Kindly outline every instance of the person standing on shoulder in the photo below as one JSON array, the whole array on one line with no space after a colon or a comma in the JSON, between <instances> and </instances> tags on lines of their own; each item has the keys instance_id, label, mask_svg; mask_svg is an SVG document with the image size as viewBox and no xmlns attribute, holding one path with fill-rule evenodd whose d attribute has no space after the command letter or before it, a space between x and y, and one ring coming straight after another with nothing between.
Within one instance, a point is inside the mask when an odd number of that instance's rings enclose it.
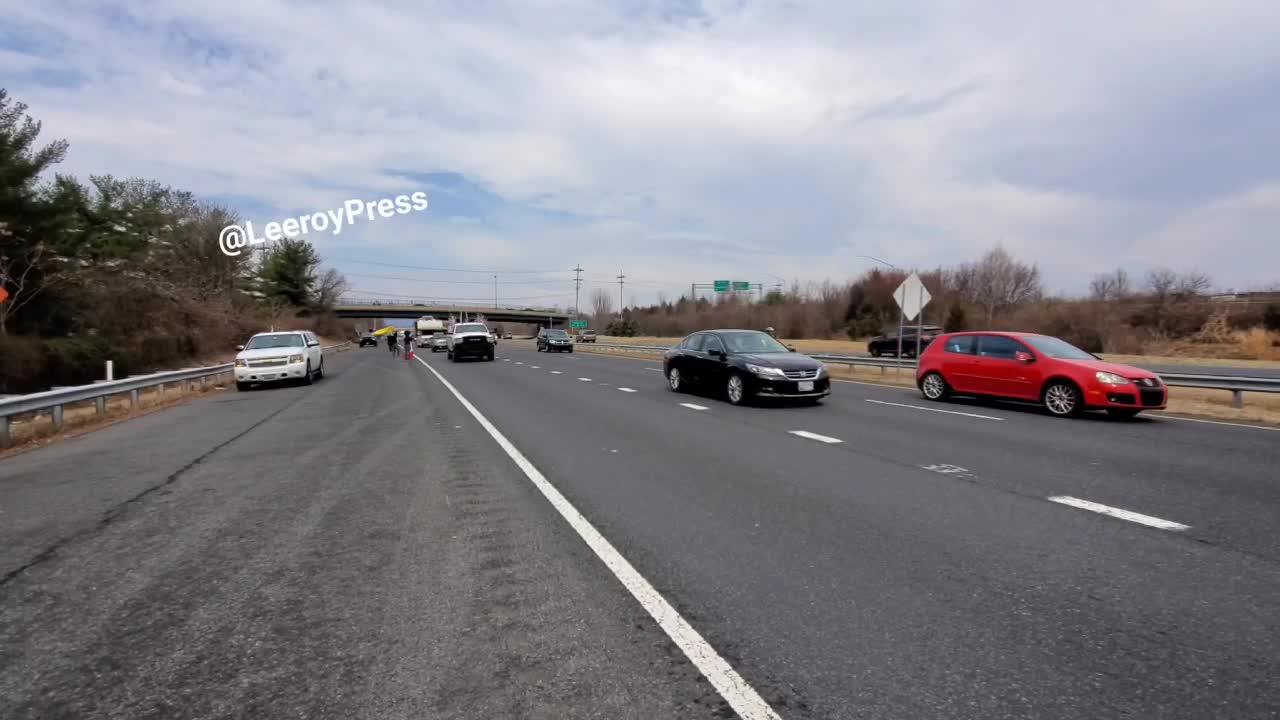
<instances>
[{"instance_id":1,"label":"person standing on shoulder","mask_svg":"<svg viewBox=\"0 0 1280 720\"><path fill-rule=\"evenodd\" d=\"M394 357L398 351L397 339L395 333L391 333L386 336L387 344L389 350Z\"/></svg>"},{"instance_id":2,"label":"person standing on shoulder","mask_svg":"<svg viewBox=\"0 0 1280 720\"><path fill-rule=\"evenodd\" d=\"M411 359L412 354L413 342L412 334L409 330L405 330L403 336L404 350L405 356L407 360Z\"/></svg>"}]
</instances>

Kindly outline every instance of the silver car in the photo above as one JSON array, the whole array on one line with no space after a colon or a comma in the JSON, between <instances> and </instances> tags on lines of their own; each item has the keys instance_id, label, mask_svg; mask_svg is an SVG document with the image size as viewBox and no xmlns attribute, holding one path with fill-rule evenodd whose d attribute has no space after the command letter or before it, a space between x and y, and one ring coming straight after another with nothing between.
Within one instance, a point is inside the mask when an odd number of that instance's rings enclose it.
<instances>
[{"instance_id":1,"label":"silver car","mask_svg":"<svg viewBox=\"0 0 1280 720\"><path fill-rule=\"evenodd\" d=\"M448 350L448 336L443 333L431 336L427 345L433 353Z\"/></svg>"}]
</instances>

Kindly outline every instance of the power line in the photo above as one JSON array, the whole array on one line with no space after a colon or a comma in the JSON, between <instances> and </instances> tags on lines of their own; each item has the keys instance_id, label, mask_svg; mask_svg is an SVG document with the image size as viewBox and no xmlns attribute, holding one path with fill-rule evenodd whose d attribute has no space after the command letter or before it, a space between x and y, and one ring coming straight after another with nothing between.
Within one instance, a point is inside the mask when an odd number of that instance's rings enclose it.
<instances>
[{"instance_id":1,"label":"power line","mask_svg":"<svg viewBox=\"0 0 1280 720\"><path fill-rule=\"evenodd\" d=\"M355 277L392 280L429 284L478 285L491 285L490 281L470 281L440 280L361 273L343 272L344 275ZM559 279L548 279L546 280L514 281L502 281L500 285L552 285L563 281Z\"/></svg>"},{"instance_id":2,"label":"power line","mask_svg":"<svg viewBox=\"0 0 1280 720\"><path fill-rule=\"evenodd\" d=\"M575 275L575 298L574 309L575 317L580 317L580 313L579 296L583 281L581 276L583 271L579 262L574 269Z\"/></svg>"},{"instance_id":3,"label":"power line","mask_svg":"<svg viewBox=\"0 0 1280 720\"><path fill-rule=\"evenodd\" d=\"M445 272L474 273L491 275L495 273L504 274L546 274L567 272L560 270L514 270L492 269L467 269L420 266L406 264L359 260L340 258L334 258L332 261L407 269L412 269Z\"/></svg>"},{"instance_id":4,"label":"power line","mask_svg":"<svg viewBox=\"0 0 1280 720\"><path fill-rule=\"evenodd\" d=\"M625 303L623 297L623 291L625 276L621 269L617 278L619 284L620 302L619 318L621 319L624 317L623 312L625 307Z\"/></svg>"},{"instance_id":5,"label":"power line","mask_svg":"<svg viewBox=\"0 0 1280 720\"><path fill-rule=\"evenodd\" d=\"M392 293L354 289L350 289L344 294L351 295L366 295L409 298L422 298L425 296L400 293ZM568 292L562 293L531 296L511 297L507 300L529 300L555 298L568 298ZM431 295L429 299L451 301L483 301L485 298L469 297L451 297Z\"/></svg>"}]
</instances>

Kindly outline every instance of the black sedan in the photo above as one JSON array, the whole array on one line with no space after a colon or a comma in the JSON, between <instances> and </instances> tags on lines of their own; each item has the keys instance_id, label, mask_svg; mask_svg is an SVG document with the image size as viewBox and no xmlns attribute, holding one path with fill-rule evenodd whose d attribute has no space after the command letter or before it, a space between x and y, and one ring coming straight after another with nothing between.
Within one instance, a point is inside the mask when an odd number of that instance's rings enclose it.
<instances>
[{"instance_id":1,"label":"black sedan","mask_svg":"<svg viewBox=\"0 0 1280 720\"><path fill-rule=\"evenodd\" d=\"M691 334L664 354L664 372L670 387L675 393L702 386L723 393L732 405L745 404L756 398L796 398L815 404L830 393L830 377L824 365L815 359L795 352L766 333L748 330L711 330Z\"/></svg>"},{"instance_id":2,"label":"black sedan","mask_svg":"<svg viewBox=\"0 0 1280 720\"><path fill-rule=\"evenodd\" d=\"M917 341L919 341L920 349L922 353L942 331L942 327L925 325L926 326L909 326L902 328L901 337L901 349L904 357L913 357L917 350ZM873 357L880 357L884 355L897 355L899 347L899 334L896 330L871 338L867 343L868 352Z\"/></svg>"},{"instance_id":3,"label":"black sedan","mask_svg":"<svg viewBox=\"0 0 1280 720\"><path fill-rule=\"evenodd\" d=\"M371 346L376 347L378 344L378 338L371 334L366 334L361 336L359 343L359 347Z\"/></svg>"}]
</instances>

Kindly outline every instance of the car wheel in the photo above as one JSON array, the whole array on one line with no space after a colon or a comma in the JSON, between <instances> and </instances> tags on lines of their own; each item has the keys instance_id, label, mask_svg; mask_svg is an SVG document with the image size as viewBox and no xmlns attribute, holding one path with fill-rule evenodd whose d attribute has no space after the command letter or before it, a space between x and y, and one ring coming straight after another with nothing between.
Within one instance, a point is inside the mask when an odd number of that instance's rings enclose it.
<instances>
[{"instance_id":1,"label":"car wheel","mask_svg":"<svg viewBox=\"0 0 1280 720\"><path fill-rule=\"evenodd\" d=\"M242 391L240 392L248 391L250 387L250 384L246 382L236 381L236 387L237 391Z\"/></svg>"},{"instance_id":2,"label":"car wheel","mask_svg":"<svg viewBox=\"0 0 1280 720\"><path fill-rule=\"evenodd\" d=\"M750 399L750 392L747 386L746 382L741 374L735 372L730 374L726 382L726 395L729 402L734 405L739 405L746 404Z\"/></svg>"},{"instance_id":3,"label":"car wheel","mask_svg":"<svg viewBox=\"0 0 1280 720\"><path fill-rule=\"evenodd\" d=\"M307 385L311 385L314 381L314 377L313 372L311 368L310 362L308 360L305 372L303 382L303 384Z\"/></svg>"},{"instance_id":4,"label":"car wheel","mask_svg":"<svg viewBox=\"0 0 1280 720\"><path fill-rule=\"evenodd\" d=\"M922 379L920 388L925 398L934 401L941 401L946 399L949 395L950 391L944 378L938 372L930 372Z\"/></svg>"},{"instance_id":5,"label":"car wheel","mask_svg":"<svg viewBox=\"0 0 1280 720\"><path fill-rule=\"evenodd\" d=\"M495 353L492 352L487 355L487 360L490 361L494 361L495 359Z\"/></svg>"},{"instance_id":6,"label":"car wheel","mask_svg":"<svg viewBox=\"0 0 1280 720\"><path fill-rule=\"evenodd\" d=\"M669 369L667 376L669 386L672 391L677 393L684 392L685 386L684 378L679 368L674 367Z\"/></svg>"},{"instance_id":7,"label":"car wheel","mask_svg":"<svg viewBox=\"0 0 1280 720\"><path fill-rule=\"evenodd\" d=\"M1074 384L1066 381L1055 381L1045 388L1042 397L1042 401L1046 409L1052 414L1059 417L1068 417L1078 415L1082 410L1082 400L1080 392Z\"/></svg>"},{"instance_id":8,"label":"car wheel","mask_svg":"<svg viewBox=\"0 0 1280 720\"><path fill-rule=\"evenodd\" d=\"M324 376L323 357L316 375L317 379L322 379Z\"/></svg>"},{"instance_id":9,"label":"car wheel","mask_svg":"<svg viewBox=\"0 0 1280 720\"><path fill-rule=\"evenodd\" d=\"M569 348L568 351L569 353L573 353L574 351L574 349L573 348Z\"/></svg>"},{"instance_id":10,"label":"car wheel","mask_svg":"<svg viewBox=\"0 0 1280 720\"><path fill-rule=\"evenodd\" d=\"M871 357L876 358L881 357L881 351L877 348L873 347L869 349L869 353Z\"/></svg>"},{"instance_id":11,"label":"car wheel","mask_svg":"<svg viewBox=\"0 0 1280 720\"><path fill-rule=\"evenodd\" d=\"M1109 415L1118 419L1131 419L1135 417L1142 411L1138 409L1112 408L1108 408L1107 411Z\"/></svg>"}]
</instances>

